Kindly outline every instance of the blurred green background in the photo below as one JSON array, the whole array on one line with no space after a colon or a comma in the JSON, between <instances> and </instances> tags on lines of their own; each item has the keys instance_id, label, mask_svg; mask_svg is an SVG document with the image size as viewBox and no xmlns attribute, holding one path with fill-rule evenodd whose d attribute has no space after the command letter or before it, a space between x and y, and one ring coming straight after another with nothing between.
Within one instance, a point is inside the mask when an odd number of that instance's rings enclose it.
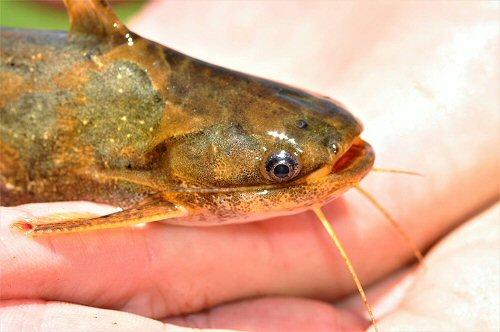
<instances>
[{"instance_id":1,"label":"blurred green background","mask_svg":"<svg viewBox=\"0 0 500 332\"><path fill-rule=\"evenodd\" d=\"M69 26L68 16L62 3L62 0L46 0L45 2L32 0L0 0L0 26L36 29L63 30L68 30ZM127 0L112 4L113 8L124 23L137 12L138 12L146 0Z\"/></svg>"}]
</instances>

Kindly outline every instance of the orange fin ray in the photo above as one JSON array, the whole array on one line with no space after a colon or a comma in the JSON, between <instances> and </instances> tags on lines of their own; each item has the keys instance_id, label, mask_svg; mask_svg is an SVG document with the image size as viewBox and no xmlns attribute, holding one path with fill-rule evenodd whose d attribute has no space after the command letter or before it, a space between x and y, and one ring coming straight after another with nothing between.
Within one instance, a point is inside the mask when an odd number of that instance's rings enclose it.
<instances>
[{"instance_id":1,"label":"orange fin ray","mask_svg":"<svg viewBox=\"0 0 500 332\"><path fill-rule=\"evenodd\" d=\"M94 36L103 41L109 42L113 44L121 44L126 42L126 35L130 32L120 20L106 0L64 0L70 19L70 32L73 34L85 34Z\"/></svg>"},{"instance_id":2,"label":"orange fin ray","mask_svg":"<svg viewBox=\"0 0 500 332\"><path fill-rule=\"evenodd\" d=\"M115 228L124 226L144 223L185 216L187 213L185 209L169 202L157 198L152 200L142 203L132 208L102 216L97 216L87 213L59 213L32 218L28 218L20 220L11 225L12 228L23 233L28 236L49 235L55 233L59 234L101 229Z\"/></svg>"}]
</instances>

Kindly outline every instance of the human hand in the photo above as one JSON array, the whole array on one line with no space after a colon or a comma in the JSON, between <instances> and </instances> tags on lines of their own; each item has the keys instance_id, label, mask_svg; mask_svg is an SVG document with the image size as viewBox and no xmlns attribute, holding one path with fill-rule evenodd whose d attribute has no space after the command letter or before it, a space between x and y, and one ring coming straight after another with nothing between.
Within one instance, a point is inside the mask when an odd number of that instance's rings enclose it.
<instances>
[{"instance_id":1,"label":"human hand","mask_svg":"<svg viewBox=\"0 0 500 332\"><path fill-rule=\"evenodd\" d=\"M428 248L457 225L470 220L469 226L453 235L430 254L427 272L408 270L396 273L411 257L411 253L376 210L354 192L324 208L366 286L380 280L367 294L377 316L382 316L379 329L498 329L498 239L494 222L499 210L472 218L498 197L498 156L495 152L498 140L498 33L496 17L486 5L467 4L431 8L422 3L370 8L355 4L321 3L314 6L301 4L261 3L249 14L259 18L260 27L244 24L251 4L238 4L248 9L237 14L231 4L153 2L131 27L147 37L149 32L167 38L164 43L196 56L186 48L168 42L168 33L192 45L213 45L202 58L235 67L240 54L251 54L246 70L300 85L338 98L363 120L366 127L365 139L378 151L378 165L422 172L426 177L410 178L387 174L372 174L362 183L393 213L422 248ZM8 228L14 219L59 211L63 207L74 212L110 213L109 209L91 204L58 203L1 210L1 231L0 320L7 329L28 316L33 327L45 324L51 330L85 327L92 330L163 329L161 321L202 327L279 330L358 330L370 325L358 294L331 307L329 303L355 291L354 284L334 246L311 213L250 224L205 228L176 227L159 224L28 240ZM210 35L210 22L228 18L242 24L232 39L216 30ZM186 28L193 16L203 33L198 43ZM234 49L221 49L229 40L234 42ZM155 13L161 13L161 24L155 20Z\"/></svg>"}]
</instances>

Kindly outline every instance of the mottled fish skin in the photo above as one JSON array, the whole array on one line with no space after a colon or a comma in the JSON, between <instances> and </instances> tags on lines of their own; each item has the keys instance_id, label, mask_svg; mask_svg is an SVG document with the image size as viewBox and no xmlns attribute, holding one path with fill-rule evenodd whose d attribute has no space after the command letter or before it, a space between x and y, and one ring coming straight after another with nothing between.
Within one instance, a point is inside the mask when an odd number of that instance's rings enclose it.
<instances>
[{"instance_id":1,"label":"mottled fish skin","mask_svg":"<svg viewBox=\"0 0 500 332\"><path fill-rule=\"evenodd\" d=\"M360 181L371 170L375 154L367 143L359 139L362 129L360 122L337 102L296 88L209 64L143 38L129 31L119 22L105 2L96 0L82 1L66 0L73 26L70 33L1 28L0 67L0 204L15 205L31 202L74 200L86 200L111 204L125 209L138 206L152 199L181 207L188 212L190 225L202 225L210 222L242 222L308 209L333 199ZM301 173L290 182L277 183L266 176L263 164L271 153L284 150L300 159ZM313 175L326 167L332 170L322 176Z\"/></svg>"}]
</instances>

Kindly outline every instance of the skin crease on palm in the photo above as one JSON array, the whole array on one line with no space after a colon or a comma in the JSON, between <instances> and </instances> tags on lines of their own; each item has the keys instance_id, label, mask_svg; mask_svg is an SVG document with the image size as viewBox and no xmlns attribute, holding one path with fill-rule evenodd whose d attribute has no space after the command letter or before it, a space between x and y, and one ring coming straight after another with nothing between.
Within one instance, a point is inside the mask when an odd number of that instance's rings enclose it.
<instances>
[{"instance_id":1,"label":"skin crease on palm","mask_svg":"<svg viewBox=\"0 0 500 332\"><path fill-rule=\"evenodd\" d=\"M499 151L499 3L492 2L383 2L375 4L364 2L196 2L151 1L128 26L137 33L204 60L303 87L338 99L362 120L365 126L364 138L373 145L377 154L376 166L409 170L425 174L422 178L372 172L362 183L396 218L427 255L427 271L408 265L413 253L371 204L354 190L323 208L360 275L382 331L401 330L499 330ZM341 257L313 212L248 224L201 228L177 227L158 224L34 239L13 233L8 226L18 218L63 211L105 213L115 211L110 207L84 202L36 204L0 209L0 331L45 329L52 331L82 330L107 331L161 331L181 326L241 330L365 330L371 326L365 309Z\"/></svg>"}]
</instances>

